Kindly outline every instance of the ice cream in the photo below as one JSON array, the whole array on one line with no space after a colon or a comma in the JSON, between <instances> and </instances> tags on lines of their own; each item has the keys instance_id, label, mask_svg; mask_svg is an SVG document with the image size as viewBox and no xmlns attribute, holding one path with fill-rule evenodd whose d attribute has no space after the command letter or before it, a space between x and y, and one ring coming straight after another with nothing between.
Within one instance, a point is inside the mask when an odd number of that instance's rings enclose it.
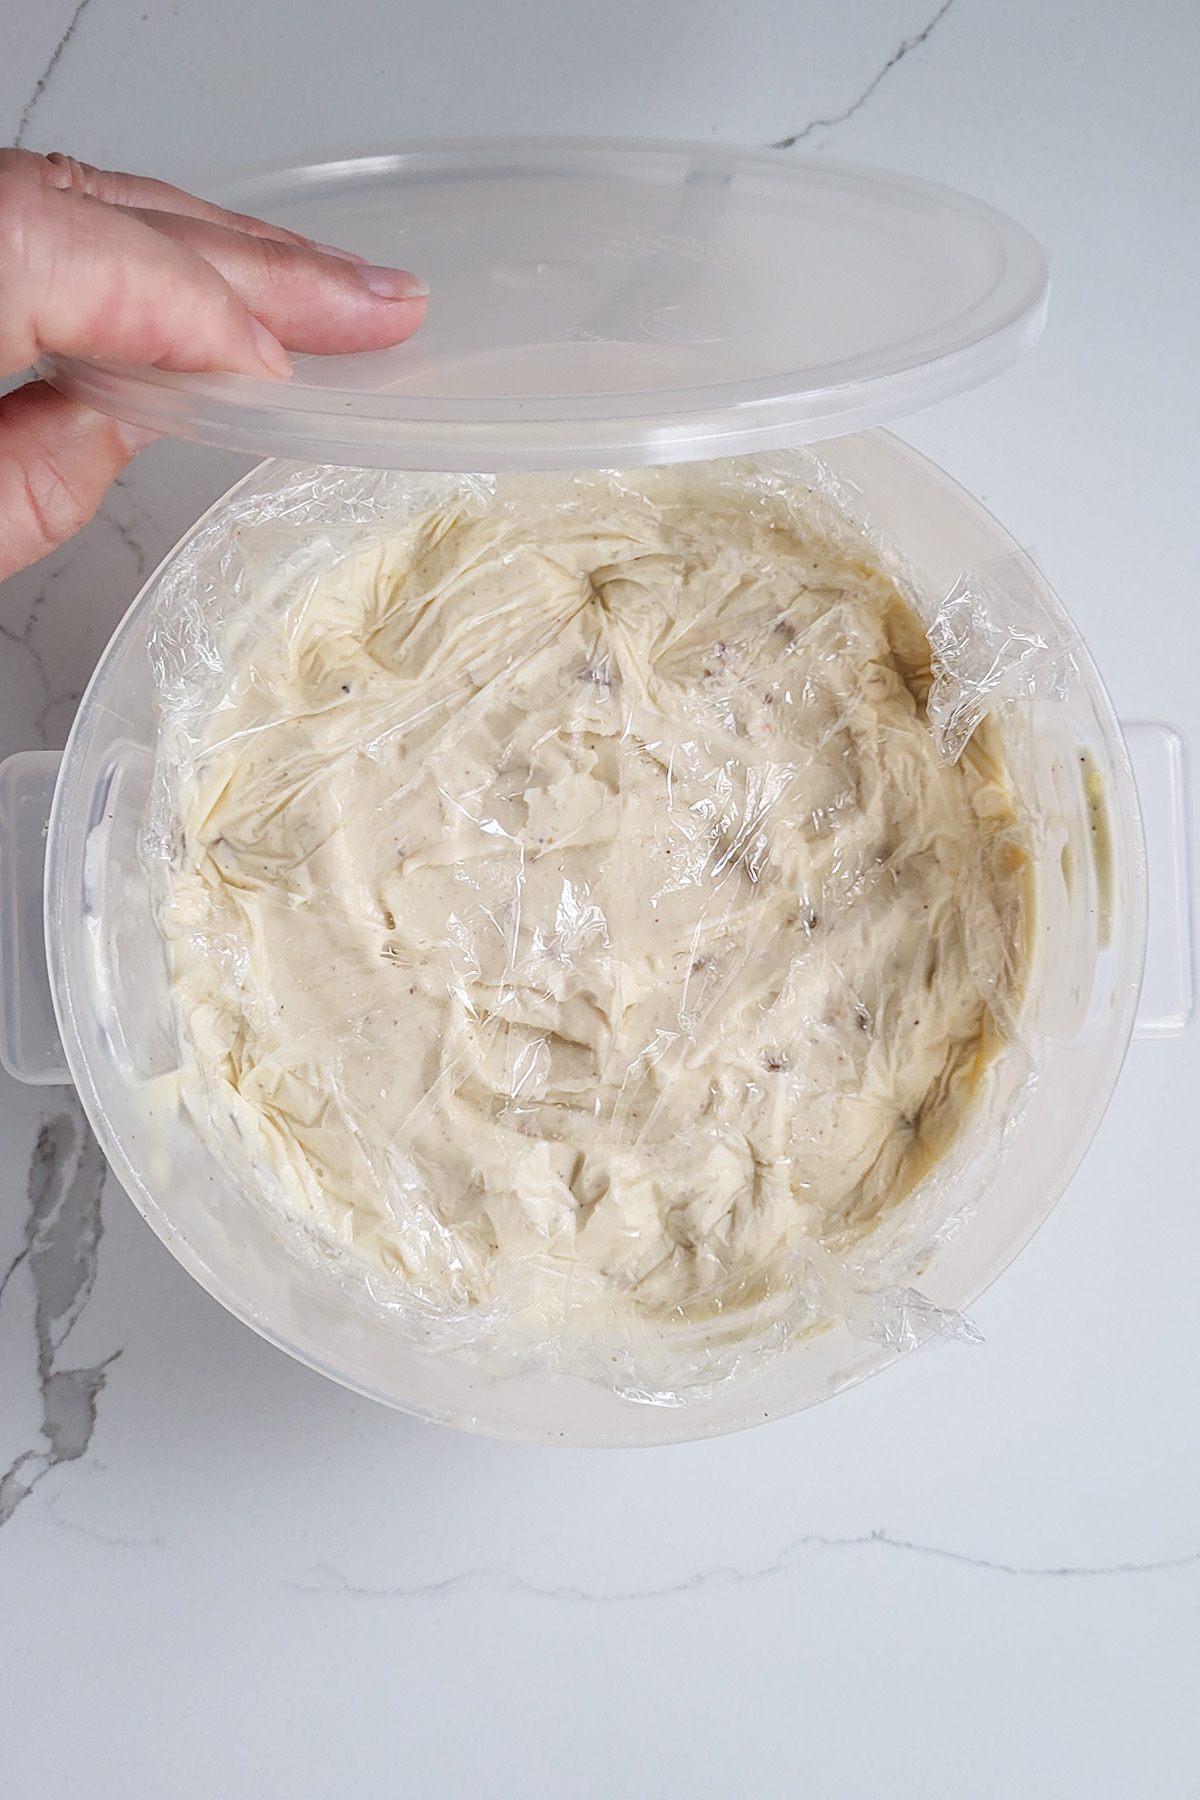
<instances>
[{"instance_id":1,"label":"ice cream","mask_svg":"<svg viewBox=\"0 0 1200 1800\"><path fill-rule=\"evenodd\" d=\"M549 1320L593 1306L653 1319L712 1317L780 1288L799 1246L843 1254L900 1204L960 1130L979 1077L1019 1008L1027 930L1027 852L993 737L985 726L956 764L944 759L925 714L930 652L917 618L874 553L793 499L708 470L501 480L494 495L441 506L291 596L228 670L201 749L175 784L182 845L163 912L193 1112L323 1237L450 1308L532 1296Z\"/></svg>"}]
</instances>

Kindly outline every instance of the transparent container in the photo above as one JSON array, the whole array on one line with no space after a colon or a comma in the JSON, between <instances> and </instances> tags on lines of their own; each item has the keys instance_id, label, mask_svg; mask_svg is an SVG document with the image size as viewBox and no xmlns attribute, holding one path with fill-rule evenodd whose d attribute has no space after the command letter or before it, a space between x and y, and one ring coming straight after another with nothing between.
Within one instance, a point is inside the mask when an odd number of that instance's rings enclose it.
<instances>
[{"instance_id":1,"label":"transparent container","mask_svg":"<svg viewBox=\"0 0 1200 1800\"><path fill-rule=\"evenodd\" d=\"M1010 536L942 471L873 424L986 377L1036 338L1046 302L1046 264L1027 234L991 209L910 179L718 146L512 145L430 146L239 182L215 197L383 261L404 261L429 276L441 309L411 345L361 358L309 359L291 386L54 362L43 371L68 391L124 418L212 441L369 466L442 469L594 467L687 460L818 439L821 459L865 496L875 523L932 594L948 593L963 573L1018 553ZM453 1356L418 1350L321 1268L293 1263L258 1209L179 1115L167 970L136 848L155 753L156 699L146 645L159 574L153 575L115 634L83 699L60 767L43 753L14 757L0 773L0 1061L28 1082L73 1081L115 1173L155 1232L204 1288L271 1342L357 1391L426 1418L518 1440L614 1446L675 1442L738 1429L806 1407L884 1367L910 1347L904 1330L862 1338L843 1325L798 1342L759 1371L684 1407L637 1404L583 1378L529 1370L496 1378ZM961 1199L981 1202L921 1271L920 1290L939 1309L966 1309L1038 1228L1076 1168L1105 1110L1136 1022L1147 939L1147 852L1129 750L1091 657L1052 591L1030 570L1033 613L1068 646L1079 674L1062 697L1032 701L1041 840L1035 873L1037 926L1030 978L1038 1081L987 1167L963 1170ZM1148 726L1128 734L1144 761L1157 853L1150 1031L1172 1032L1189 1021L1193 994L1183 743L1169 727ZM234 491L254 493L276 466L266 463ZM44 838L44 960L37 940ZM885 253L892 281L870 280Z\"/></svg>"},{"instance_id":2,"label":"transparent container","mask_svg":"<svg viewBox=\"0 0 1200 1800\"><path fill-rule=\"evenodd\" d=\"M289 1353L358 1391L429 1419L518 1439L615 1446L672 1442L733 1430L806 1407L871 1374L904 1353L905 1341L865 1342L842 1326L795 1345L757 1375L680 1409L634 1404L582 1378L530 1371L494 1379L452 1356L423 1353L390 1331L386 1318L356 1307L332 1276L290 1262L251 1196L242 1193L177 1111L172 1073L175 1061L166 968L135 848L153 760L156 706L146 641L158 576L154 576L117 630L85 694L57 778L46 853L44 943L64 1062L58 1062L28 948L13 950L22 925L12 904L5 922L9 971L25 969L23 1031L7 1026L8 1060L23 1059L26 1079L72 1079L117 1177L170 1251L224 1306ZM1035 599L1047 625L1067 634L1080 674L1065 700L1036 700L1037 781L1048 821L1036 870L1038 927L1032 967L1040 1072L1029 1106L989 1176L986 1204L937 1252L921 1276L921 1291L940 1308L967 1308L1038 1228L1077 1166L1108 1104L1136 1019L1147 931L1147 871L1137 792L1121 728L1089 655L1051 591L1039 582ZM878 430L822 445L822 458L869 497L874 516L933 591L947 591L961 573L1017 550L1003 529L932 463ZM25 859L36 834L41 759L17 759L0 782L0 830L11 847L20 824L14 798L26 793ZM1163 976L1166 1006L1156 1028L1175 1029L1191 1010L1187 956ZM1098 772L1109 827L1103 856L1095 855L1095 800L1082 771ZM1165 753L1164 775L1172 773L1173 739L1160 731L1143 747ZM1166 843L1178 841L1180 794L1167 804ZM243 493L271 471L269 463L239 484Z\"/></svg>"}]
</instances>

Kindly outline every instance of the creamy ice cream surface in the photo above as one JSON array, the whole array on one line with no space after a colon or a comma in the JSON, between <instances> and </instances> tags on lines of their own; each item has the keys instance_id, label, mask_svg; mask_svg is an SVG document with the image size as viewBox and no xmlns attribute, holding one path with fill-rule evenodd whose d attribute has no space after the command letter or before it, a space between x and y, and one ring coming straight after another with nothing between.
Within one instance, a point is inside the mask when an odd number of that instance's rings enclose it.
<instances>
[{"instance_id":1,"label":"creamy ice cream surface","mask_svg":"<svg viewBox=\"0 0 1200 1800\"><path fill-rule=\"evenodd\" d=\"M1021 1001L1029 860L993 737L985 727L955 765L941 757L924 711L930 653L917 619L874 554L771 486L686 470L500 480L494 497L452 500L295 591L229 667L198 752L174 783L182 843L163 913L193 1112L325 1239L449 1309L534 1299L549 1323L591 1308L653 1320L711 1318L786 1287L797 1252L848 1253L899 1205L953 1140Z\"/></svg>"}]
</instances>

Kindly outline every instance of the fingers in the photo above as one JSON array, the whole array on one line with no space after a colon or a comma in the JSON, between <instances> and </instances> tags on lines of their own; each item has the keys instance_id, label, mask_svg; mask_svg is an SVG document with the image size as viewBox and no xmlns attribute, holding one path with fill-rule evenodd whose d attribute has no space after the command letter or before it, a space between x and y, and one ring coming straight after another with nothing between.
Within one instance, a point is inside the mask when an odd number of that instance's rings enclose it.
<instances>
[{"instance_id":1,"label":"fingers","mask_svg":"<svg viewBox=\"0 0 1200 1800\"><path fill-rule=\"evenodd\" d=\"M148 439L147 433L135 432L63 396L42 383L32 383L0 399L0 581L43 556L74 533L93 515L110 483Z\"/></svg>"},{"instance_id":2,"label":"fingers","mask_svg":"<svg viewBox=\"0 0 1200 1800\"><path fill-rule=\"evenodd\" d=\"M418 328L424 315L425 286L404 272L371 267L348 255L220 210L158 182L105 174L67 160L0 151L0 374L18 372L45 351L181 370L221 370L286 378L291 369L280 342L300 351L325 354L376 349L402 342ZM165 210L168 202L191 211Z\"/></svg>"},{"instance_id":3,"label":"fingers","mask_svg":"<svg viewBox=\"0 0 1200 1800\"><path fill-rule=\"evenodd\" d=\"M246 233L199 218L139 210L134 215L176 245L187 248L215 268L246 307L290 350L321 354L371 350L402 342L416 331L425 314L426 286L404 271L380 269L350 261L304 245Z\"/></svg>"},{"instance_id":4,"label":"fingers","mask_svg":"<svg viewBox=\"0 0 1200 1800\"><path fill-rule=\"evenodd\" d=\"M180 371L223 371L286 379L291 367L283 345L312 354L371 350L401 342L415 331L423 318L425 286L403 271L375 268L349 253L310 243L291 232L211 206L164 183L97 171L66 157L0 150L0 377L21 371L46 352ZM0 579L45 554L91 518L107 486L151 435L118 424L35 382L0 400Z\"/></svg>"},{"instance_id":5,"label":"fingers","mask_svg":"<svg viewBox=\"0 0 1200 1800\"><path fill-rule=\"evenodd\" d=\"M225 370L252 375L286 377L289 367L285 353L207 261L121 210L65 192L46 190L11 173L0 172L0 375L19 372L46 351L177 370Z\"/></svg>"}]
</instances>

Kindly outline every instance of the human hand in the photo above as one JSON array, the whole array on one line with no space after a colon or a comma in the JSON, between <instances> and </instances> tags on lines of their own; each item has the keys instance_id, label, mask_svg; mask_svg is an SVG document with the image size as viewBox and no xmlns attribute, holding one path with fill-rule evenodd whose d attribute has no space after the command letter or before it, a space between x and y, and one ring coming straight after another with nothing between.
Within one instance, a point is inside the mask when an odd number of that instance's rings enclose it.
<instances>
[{"instance_id":1,"label":"human hand","mask_svg":"<svg viewBox=\"0 0 1200 1800\"><path fill-rule=\"evenodd\" d=\"M351 253L322 246L260 221L225 211L156 180L98 171L67 157L0 150L0 377L17 374L47 351L178 371L226 371L284 381L291 374L287 351L338 353L381 348L408 339L423 321L426 288L407 272L371 267ZM0 580L44 555L80 528L95 512L109 483L155 434L121 424L61 395L45 383L32 381L0 400Z\"/></svg>"}]
</instances>

